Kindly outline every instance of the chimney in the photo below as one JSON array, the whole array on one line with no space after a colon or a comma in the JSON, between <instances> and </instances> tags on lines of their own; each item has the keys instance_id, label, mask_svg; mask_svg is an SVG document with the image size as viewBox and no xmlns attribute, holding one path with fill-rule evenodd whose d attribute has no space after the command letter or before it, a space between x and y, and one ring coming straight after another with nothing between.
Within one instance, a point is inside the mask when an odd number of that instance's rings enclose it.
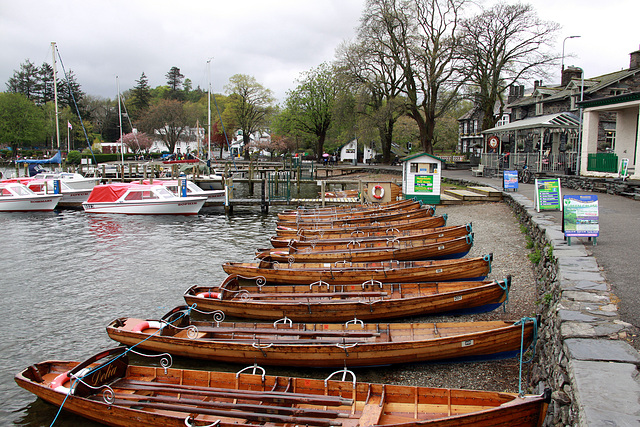
<instances>
[{"instance_id":1,"label":"chimney","mask_svg":"<svg viewBox=\"0 0 640 427\"><path fill-rule=\"evenodd\" d=\"M534 90L538 88L540 86L540 82L539 80L535 80L534 83Z\"/></svg>"},{"instance_id":2,"label":"chimney","mask_svg":"<svg viewBox=\"0 0 640 427\"><path fill-rule=\"evenodd\" d=\"M582 74L582 69L579 68L574 66L570 66L564 69L562 73L561 87L565 87L570 83L572 79L580 79Z\"/></svg>"},{"instance_id":3,"label":"chimney","mask_svg":"<svg viewBox=\"0 0 640 427\"><path fill-rule=\"evenodd\" d=\"M630 69L636 69L640 67L640 50L637 50L637 51L630 53Z\"/></svg>"}]
</instances>

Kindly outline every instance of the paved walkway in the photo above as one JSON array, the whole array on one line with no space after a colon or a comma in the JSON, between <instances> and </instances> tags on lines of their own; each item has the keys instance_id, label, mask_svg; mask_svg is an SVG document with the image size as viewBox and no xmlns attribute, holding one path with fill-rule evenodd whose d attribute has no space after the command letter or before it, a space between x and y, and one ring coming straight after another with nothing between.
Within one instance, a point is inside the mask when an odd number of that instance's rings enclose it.
<instances>
[{"instance_id":1,"label":"paved walkway","mask_svg":"<svg viewBox=\"0 0 640 427\"><path fill-rule=\"evenodd\" d=\"M638 379L638 368L640 364L639 341L635 332L635 349L616 337L640 327L640 296L636 288L639 274L640 202L618 196L598 193L600 233L595 246L586 239L571 238L572 246L567 246L561 231L562 212L556 211L534 212L534 188L533 184L520 184L518 191L510 193L515 202L524 208L538 226L543 229L553 248L558 267L558 285L561 293L555 314L560 324L558 341L568 361L567 368L575 404L578 411L577 417L579 426L640 426L640 383ZM502 180L497 178L472 177L470 171L445 170L442 176L502 189ZM579 191L563 189L562 194L586 194ZM562 390L555 390L556 400L561 394ZM557 377L555 368L552 375ZM608 292L608 284L613 295Z\"/></svg>"},{"instance_id":2,"label":"paved walkway","mask_svg":"<svg viewBox=\"0 0 640 427\"><path fill-rule=\"evenodd\" d=\"M640 294L639 290L640 282L640 202L629 198L601 193L593 193L598 196L600 237L596 238L598 244L594 245L585 238L572 238L572 243L576 240L581 241L585 247L596 259L606 279L611 285L613 293L619 298L618 308L621 320L634 325L640 332ZM502 179L496 178L472 177L470 171L462 170L444 170L443 177L473 181L502 190ZM533 203L534 199L534 184L519 184L518 194L527 198ZM562 219L562 212L556 211L545 211L544 213L560 226ZM587 193L575 190L562 188L562 194L574 195ZM640 342L635 347L640 350Z\"/></svg>"}]
</instances>

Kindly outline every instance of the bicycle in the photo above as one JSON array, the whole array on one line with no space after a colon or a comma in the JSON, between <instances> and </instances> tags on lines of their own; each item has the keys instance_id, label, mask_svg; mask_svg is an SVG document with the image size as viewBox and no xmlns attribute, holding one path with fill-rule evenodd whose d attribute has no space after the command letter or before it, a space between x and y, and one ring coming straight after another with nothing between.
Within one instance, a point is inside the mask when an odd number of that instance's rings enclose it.
<instances>
[{"instance_id":1,"label":"bicycle","mask_svg":"<svg viewBox=\"0 0 640 427\"><path fill-rule=\"evenodd\" d=\"M518 181L525 184L533 182L534 176L530 169L528 167L527 163L525 162L522 167L522 170L518 170Z\"/></svg>"}]
</instances>

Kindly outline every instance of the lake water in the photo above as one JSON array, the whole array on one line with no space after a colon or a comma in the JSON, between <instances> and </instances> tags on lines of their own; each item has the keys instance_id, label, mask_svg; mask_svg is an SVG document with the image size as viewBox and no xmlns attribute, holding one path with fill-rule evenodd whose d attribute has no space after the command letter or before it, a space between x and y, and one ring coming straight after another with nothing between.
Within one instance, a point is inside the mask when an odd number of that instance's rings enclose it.
<instances>
[{"instance_id":1,"label":"lake water","mask_svg":"<svg viewBox=\"0 0 640 427\"><path fill-rule=\"evenodd\" d=\"M221 210L192 217L101 215L89 215L81 211L68 210L51 213L0 213L0 226L3 236L0 245L2 308L3 319L0 323L0 395L4 403L0 409L0 425L49 426L55 419L57 408L41 401L15 384L13 376L28 365L48 359L80 360L116 344L107 337L105 327L113 318L127 316L149 318L158 318L172 308L183 303L182 293L193 284L218 284L227 276L220 266L225 261L252 260L256 248L270 246L269 237L274 234L276 214L262 215L259 209L243 211L237 208L233 216L225 216ZM54 426L98 425L67 414L61 414ZM209 367L205 362L193 365Z\"/></svg>"}]
</instances>

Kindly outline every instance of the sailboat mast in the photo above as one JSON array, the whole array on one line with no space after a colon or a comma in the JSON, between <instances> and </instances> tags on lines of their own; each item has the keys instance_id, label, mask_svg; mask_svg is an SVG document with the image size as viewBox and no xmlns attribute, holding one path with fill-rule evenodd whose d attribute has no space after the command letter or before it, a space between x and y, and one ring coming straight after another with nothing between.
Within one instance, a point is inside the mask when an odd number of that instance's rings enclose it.
<instances>
[{"instance_id":1,"label":"sailboat mast","mask_svg":"<svg viewBox=\"0 0 640 427\"><path fill-rule=\"evenodd\" d=\"M211 157L211 108L210 103L211 95L211 91L210 68L210 63L212 58L211 58L207 61L208 67L208 156L207 158L210 163Z\"/></svg>"},{"instance_id":2,"label":"sailboat mast","mask_svg":"<svg viewBox=\"0 0 640 427\"><path fill-rule=\"evenodd\" d=\"M60 143L59 120L58 106L57 83L57 77L56 54L56 42L51 42L53 57L53 72L54 94L55 118L56 131L56 135L57 149L60 150Z\"/></svg>"},{"instance_id":3,"label":"sailboat mast","mask_svg":"<svg viewBox=\"0 0 640 427\"><path fill-rule=\"evenodd\" d=\"M117 88L118 96L118 101L119 123L120 136L121 146L121 161L123 169L123 176L124 174L124 145L123 141L122 122L121 104L120 93L119 80L117 75L116 77Z\"/></svg>"}]
</instances>

